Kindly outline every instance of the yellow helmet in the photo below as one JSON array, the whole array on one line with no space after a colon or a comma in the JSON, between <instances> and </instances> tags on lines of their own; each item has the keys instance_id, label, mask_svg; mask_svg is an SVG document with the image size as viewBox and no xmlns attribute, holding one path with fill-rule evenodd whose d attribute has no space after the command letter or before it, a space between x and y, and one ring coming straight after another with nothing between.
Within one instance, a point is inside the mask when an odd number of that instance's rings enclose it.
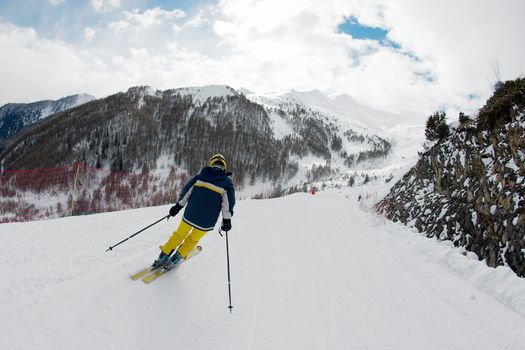
<instances>
[{"instance_id":1,"label":"yellow helmet","mask_svg":"<svg viewBox=\"0 0 525 350\"><path fill-rule=\"evenodd\" d=\"M214 154L210 159L209 164L210 168L212 166L218 166L216 165L223 167L224 170L228 169L227 168L227 164L225 159L223 155L219 154Z\"/></svg>"}]
</instances>

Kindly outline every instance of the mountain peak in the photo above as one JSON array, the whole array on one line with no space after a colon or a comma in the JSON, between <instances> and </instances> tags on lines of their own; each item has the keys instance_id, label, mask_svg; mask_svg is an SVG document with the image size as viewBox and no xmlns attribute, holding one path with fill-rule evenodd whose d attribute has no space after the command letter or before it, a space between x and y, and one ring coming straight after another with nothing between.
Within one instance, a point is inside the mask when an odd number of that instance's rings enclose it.
<instances>
[{"instance_id":1,"label":"mountain peak","mask_svg":"<svg viewBox=\"0 0 525 350\"><path fill-rule=\"evenodd\" d=\"M77 94L64 97L57 100L46 100L29 103L8 103L0 108L0 140L11 138L23 129L53 114L70 109L91 101L96 97L86 94Z\"/></svg>"},{"instance_id":2,"label":"mountain peak","mask_svg":"<svg viewBox=\"0 0 525 350\"><path fill-rule=\"evenodd\" d=\"M339 94L332 96L332 98L335 102L339 104L352 105L359 105L359 103L349 95L345 93L343 94Z\"/></svg>"},{"instance_id":3,"label":"mountain peak","mask_svg":"<svg viewBox=\"0 0 525 350\"><path fill-rule=\"evenodd\" d=\"M245 96L254 94L254 92L246 88L242 87L240 88L238 88L237 91L245 95Z\"/></svg>"},{"instance_id":4,"label":"mountain peak","mask_svg":"<svg viewBox=\"0 0 525 350\"><path fill-rule=\"evenodd\" d=\"M136 86L128 89L126 93L128 94L144 96L156 96L157 93L158 92L149 86Z\"/></svg>"}]
</instances>

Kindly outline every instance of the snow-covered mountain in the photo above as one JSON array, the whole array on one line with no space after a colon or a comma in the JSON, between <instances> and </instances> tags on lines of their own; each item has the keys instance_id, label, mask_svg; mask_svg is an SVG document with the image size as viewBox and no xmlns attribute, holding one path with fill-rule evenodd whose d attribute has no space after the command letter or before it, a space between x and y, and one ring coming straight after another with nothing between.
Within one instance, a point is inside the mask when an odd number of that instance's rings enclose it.
<instances>
[{"instance_id":1,"label":"snow-covered mountain","mask_svg":"<svg viewBox=\"0 0 525 350\"><path fill-rule=\"evenodd\" d=\"M34 168L70 164L77 160L92 166L128 171L146 170L153 171L161 167L175 166L193 172L197 171L211 154L221 151L229 160L240 184L259 181L295 186L307 179L313 181L331 176L349 176L357 171L376 169L388 169L398 158L402 139L390 130L410 122L410 118L379 111L360 105L346 95L328 97L318 91L277 94L256 94L244 89L238 90L222 85L189 87L160 91L147 87L136 87L64 113L59 117L37 125L19 139L15 139L0 156L0 160L4 169ZM416 136L408 142L418 144L419 140ZM41 155L42 149L53 150ZM58 133L62 137L49 137Z\"/></svg>"},{"instance_id":2,"label":"snow-covered mountain","mask_svg":"<svg viewBox=\"0 0 525 350\"><path fill-rule=\"evenodd\" d=\"M96 97L86 94L79 94L70 96L55 100L47 100L30 103L8 103L0 108L0 141L11 138L22 130L47 117L53 114L64 111L88 102L94 100Z\"/></svg>"},{"instance_id":3,"label":"snow-covered mountain","mask_svg":"<svg viewBox=\"0 0 525 350\"><path fill-rule=\"evenodd\" d=\"M317 90L302 92L292 90L291 92L258 94L254 93L248 93L247 97L251 100L264 105L285 110L289 110L294 109L298 106L317 111L328 117L336 119L345 124L350 128L368 133L377 134L383 134L390 129L401 124L407 124L414 121L413 117L399 115L374 109L360 104L347 94L343 94L328 96Z\"/></svg>"},{"instance_id":4,"label":"snow-covered mountain","mask_svg":"<svg viewBox=\"0 0 525 350\"><path fill-rule=\"evenodd\" d=\"M335 152L329 161L332 168L343 169L343 173L351 173L362 181L368 175L384 180L388 180L399 177L417 161L417 153L424 141L423 124L421 120L413 116L405 116L379 110L360 104L347 94L327 95L318 90L302 92L293 90L289 92L279 92L259 94L244 89L246 96L252 101L264 106L272 120L275 134L280 137L294 133L294 129L281 119L282 111L291 114L299 110L305 110L310 114L321 118L337 126L337 136L342 140L343 149L358 150L368 152L374 148L374 138L388 141L390 145L388 155L369 158L365 156L355 163ZM299 160L300 169L308 169L314 164L327 164L322 160L311 157Z\"/></svg>"}]
</instances>

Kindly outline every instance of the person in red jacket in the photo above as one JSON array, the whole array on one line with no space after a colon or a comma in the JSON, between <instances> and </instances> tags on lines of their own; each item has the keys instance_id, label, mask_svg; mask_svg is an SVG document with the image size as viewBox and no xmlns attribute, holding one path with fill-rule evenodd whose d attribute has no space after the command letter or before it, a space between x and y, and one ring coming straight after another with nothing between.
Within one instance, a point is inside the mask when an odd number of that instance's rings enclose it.
<instances>
[{"instance_id":1,"label":"person in red jacket","mask_svg":"<svg viewBox=\"0 0 525 350\"><path fill-rule=\"evenodd\" d=\"M188 257L189 253L195 248L199 240L204 236L207 231L212 231L222 211L222 221L221 230L226 231L231 230L231 219L235 202L235 192L231 177L232 173L227 171L227 164L225 158L220 154L216 154L210 158L208 166L203 168L200 173L191 179L184 187L180 194L177 202L169 211L170 216L176 216L182 208L186 206L182 220L179 227L171 236L165 244L160 246L161 253L151 266L155 268L163 267L169 269L177 265Z\"/></svg>"}]
</instances>

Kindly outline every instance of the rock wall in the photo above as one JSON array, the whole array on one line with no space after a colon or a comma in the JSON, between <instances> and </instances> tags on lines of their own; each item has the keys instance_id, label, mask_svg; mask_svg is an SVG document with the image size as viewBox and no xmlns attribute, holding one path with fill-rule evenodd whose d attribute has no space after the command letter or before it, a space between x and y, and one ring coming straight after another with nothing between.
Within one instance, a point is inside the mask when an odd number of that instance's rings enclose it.
<instances>
[{"instance_id":1,"label":"rock wall","mask_svg":"<svg viewBox=\"0 0 525 350\"><path fill-rule=\"evenodd\" d=\"M457 246L462 246L475 253L490 266L506 265L510 267L521 277L525 277L525 110L522 105L514 105L510 114L506 116L505 122L490 129L483 129L478 126L462 125L447 138L440 141L419 157L418 163L394 186L388 196L378 204L378 209L390 219L414 226L429 237L436 237L441 240L450 240Z\"/></svg>"}]
</instances>

